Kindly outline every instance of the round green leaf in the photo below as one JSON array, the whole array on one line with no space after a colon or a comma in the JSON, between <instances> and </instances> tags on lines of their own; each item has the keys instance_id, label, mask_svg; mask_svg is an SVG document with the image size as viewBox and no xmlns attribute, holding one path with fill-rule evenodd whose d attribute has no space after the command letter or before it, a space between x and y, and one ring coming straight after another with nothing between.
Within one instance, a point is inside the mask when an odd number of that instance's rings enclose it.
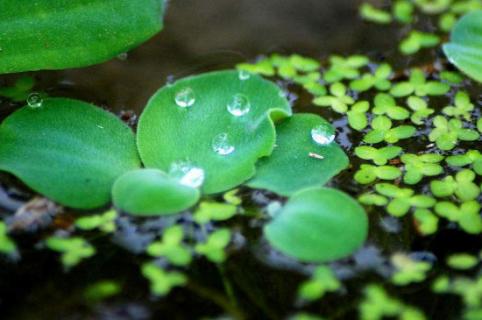
<instances>
[{"instance_id":1,"label":"round green leaf","mask_svg":"<svg viewBox=\"0 0 482 320\"><path fill-rule=\"evenodd\" d=\"M448 59L462 71L477 81L482 82L482 10L478 10L469 13L462 17L456 24L451 34L450 42L445 44L443 47L444 52Z\"/></svg>"},{"instance_id":2,"label":"round green leaf","mask_svg":"<svg viewBox=\"0 0 482 320\"><path fill-rule=\"evenodd\" d=\"M139 169L128 172L120 177L114 184L112 191L113 202L115 206L131 214L143 216L162 215L177 213L186 209L194 205L199 200L200 194L199 190L182 184L170 178L160 170L154 169Z\"/></svg>"},{"instance_id":3,"label":"round green leaf","mask_svg":"<svg viewBox=\"0 0 482 320\"><path fill-rule=\"evenodd\" d=\"M303 188L323 185L330 179L348 166L348 158L339 145L333 141L327 144L321 145L314 141L312 137L312 130L322 126L329 128L332 133L334 130L328 122L319 116L311 114L297 114L277 125L277 146L271 156L261 159L258 163L255 177L246 184L253 188L266 189L285 196L289 195Z\"/></svg>"},{"instance_id":4,"label":"round green leaf","mask_svg":"<svg viewBox=\"0 0 482 320\"><path fill-rule=\"evenodd\" d=\"M110 189L116 178L128 171L139 167L140 163L136 149L134 136L130 128L112 114L90 104L75 100L59 98L49 98L42 102L41 107L34 108L26 106L7 117L0 126L0 169L12 173L34 190L66 206L83 209L99 207L110 201Z\"/></svg>"},{"instance_id":5,"label":"round green leaf","mask_svg":"<svg viewBox=\"0 0 482 320\"><path fill-rule=\"evenodd\" d=\"M351 254L363 244L367 235L368 225L366 214L361 206L353 199L346 194L338 190L320 187L315 187L302 190L291 197L287 203L275 218L265 226L264 231L266 238L272 246L287 255L303 261L321 262L333 260L344 257Z\"/></svg>"},{"instance_id":6,"label":"round green leaf","mask_svg":"<svg viewBox=\"0 0 482 320\"><path fill-rule=\"evenodd\" d=\"M62 69L86 66L105 61L129 50L150 38L162 29L163 22L164 0L58 0L54 1L48 0L24 1L20 4L17 0L1 0L0 5L0 69L0 73L7 73L48 69Z\"/></svg>"},{"instance_id":7,"label":"round green leaf","mask_svg":"<svg viewBox=\"0 0 482 320\"><path fill-rule=\"evenodd\" d=\"M186 78L160 89L150 100L140 119L138 129L138 146L141 157L146 167L158 168L165 171L176 161L188 161L205 171L205 183L202 189L204 193L215 193L230 189L242 183L255 174L255 163L260 157L270 155L275 144L275 131L273 120L290 115L291 109L280 88L256 75L250 75L247 79L239 76L238 71L220 71ZM238 117L228 110L234 103L240 108L232 110Z\"/></svg>"}]
</instances>

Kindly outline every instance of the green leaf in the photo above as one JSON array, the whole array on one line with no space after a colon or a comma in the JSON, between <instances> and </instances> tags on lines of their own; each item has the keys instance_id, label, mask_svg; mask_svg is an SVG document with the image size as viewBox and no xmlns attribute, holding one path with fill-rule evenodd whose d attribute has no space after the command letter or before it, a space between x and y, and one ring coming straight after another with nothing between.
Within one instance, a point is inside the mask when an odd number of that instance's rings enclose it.
<instances>
[{"instance_id":1,"label":"green leaf","mask_svg":"<svg viewBox=\"0 0 482 320\"><path fill-rule=\"evenodd\" d=\"M174 225L164 230L163 235L162 241L153 242L146 248L146 252L150 255L156 257L165 257L168 261L174 265L180 266L184 266L188 265L191 261L191 253L189 249L182 244L184 233L182 226Z\"/></svg>"},{"instance_id":2,"label":"green leaf","mask_svg":"<svg viewBox=\"0 0 482 320\"><path fill-rule=\"evenodd\" d=\"M104 232L114 232L116 229L115 219L116 219L118 215L116 211L112 209L102 214L96 215L86 216L76 219L75 224L77 228L84 230L90 230L99 229Z\"/></svg>"},{"instance_id":3,"label":"green leaf","mask_svg":"<svg viewBox=\"0 0 482 320\"><path fill-rule=\"evenodd\" d=\"M195 221L200 224L204 224L212 220L215 221L221 221L228 220L236 214L237 208L235 205L227 203L220 203L212 201L205 201L200 204L199 208L195 211L194 216Z\"/></svg>"},{"instance_id":4,"label":"green leaf","mask_svg":"<svg viewBox=\"0 0 482 320\"><path fill-rule=\"evenodd\" d=\"M200 197L200 193L198 189L180 183L169 177L161 171L156 169L139 169L128 172L120 177L114 184L112 191L113 201L115 206L131 214L143 216L160 215L166 215L180 212L196 204Z\"/></svg>"},{"instance_id":5,"label":"green leaf","mask_svg":"<svg viewBox=\"0 0 482 320\"><path fill-rule=\"evenodd\" d=\"M34 190L66 206L83 209L89 209L102 206L110 201L110 192L115 179L124 173L141 166L136 150L134 136L130 128L112 114L90 104L75 100L59 98L49 98L41 102L41 107L24 107L6 118L0 126L0 169L12 173Z\"/></svg>"},{"instance_id":6,"label":"green leaf","mask_svg":"<svg viewBox=\"0 0 482 320\"><path fill-rule=\"evenodd\" d=\"M308 280L302 283L298 290L298 296L302 299L309 301L320 299L325 293L329 292L333 292L339 289L341 285L340 281L336 277L332 270L328 267L323 265L316 268L311 278Z\"/></svg>"},{"instance_id":7,"label":"green leaf","mask_svg":"<svg viewBox=\"0 0 482 320\"><path fill-rule=\"evenodd\" d=\"M220 71L186 78L160 89L150 100L140 119L138 127L138 146L142 160L147 167L157 168L166 171L174 164L180 161L187 161L204 170L206 179L201 191L210 194L224 191L239 185L255 174L255 162L261 157L270 155L275 144L275 131L273 120L285 117L292 111L280 88L256 75L251 75L248 79L240 78L237 71Z\"/></svg>"},{"instance_id":8,"label":"green leaf","mask_svg":"<svg viewBox=\"0 0 482 320\"><path fill-rule=\"evenodd\" d=\"M348 166L348 159L341 147L334 140L334 128L325 120L317 115L309 114L297 114L277 125L277 146L271 156L260 160L257 165L256 176L246 184L253 188L266 189L286 196L306 187L323 185L342 170Z\"/></svg>"},{"instance_id":9,"label":"green leaf","mask_svg":"<svg viewBox=\"0 0 482 320\"><path fill-rule=\"evenodd\" d=\"M55 251L62 253L61 259L62 263L66 269L68 269L78 264L84 259L88 258L94 255L96 252L95 248L88 242L84 239L80 237L65 238L53 236L46 239L45 243L48 248Z\"/></svg>"},{"instance_id":10,"label":"green leaf","mask_svg":"<svg viewBox=\"0 0 482 320\"><path fill-rule=\"evenodd\" d=\"M482 55L482 10L478 10L467 14L460 19L455 25L451 33L450 39L449 43L444 44L443 49L445 54L451 63L472 78L482 83L482 61L480 58Z\"/></svg>"},{"instance_id":11,"label":"green leaf","mask_svg":"<svg viewBox=\"0 0 482 320\"><path fill-rule=\"evenodd\" d=\"M44 0L26 2L21 5L15 0L3 0L0 4L0 40L1 46L0 73L8 73L49 69L62 69L86 66L106 61L137 46L153 36L162 29L163 22L164 0L60 0L56 1Z\"/></svg>"},{"instance_id":12,"label":"green leaf","mask_svg":"<svg viewBox=\"0 0 482 320\"><path fill-rule=\"evenodd\" d=\"M187 277L183 274L179 272L174 271L170 272L166 271L153 263L144 263L141 269L143 276L149 280L152 294L159 296L163 296L167 294L175 287L184 285L187 281Z\"/></svg>"},{"instance_id":13,"label":"green leaf","mask_svg":"<svg viewBox=\"0 0 482 320\"><path fill-rule=\"evenodd\" d=\"M392 20L390 13L383 10L379 9L368 3L363 3L360 7L360 14L363 19L376 23L383 24L387 24L391 22Z\"/></svg>"},{"instance_id":14,"label":"green leaf","mask_svg":"<svg viewBox=\"0 0 482 320\"><path fill-rule=\"evenodd\" d=\"M293 195L273 220L265 226L264 231L266 238L273 247L285 254L303 261L323 262L342 258L352 253L362 245L367 235L368 226L366 214L361 206L353 199L346 194L334 189L317 187L304 189Z\"/></svg>"},{"instance_id":15,"label":"green leaf","mask_svg":"<svg viewBox=\"0 0 482 320\"><path fill-rule=\"evenodd\" d=\"M6 224L2 221L0 221L0 253L9 254L13 254L17 251L17 247L15 243L8 235L8 229Z\"/></svg>"},{"instance_id":16,"label":"green leaf","mask_svg":"<svg viewBox=\"0 0 482 320\"><path fill-rule=\"evenodd\" d=\"M231 238L231 231L226 228L217 230L209 235L205 243L197 243L194 249L199 254L203 255L209 260L214 263L220 263L224 261L226 257L225 249L229 243Z\"/></svg>"},{"instance_id":17,"label":"green leaf","mask_svg":"<svg viewBox=\"0 0 482 320\"><path fill-rule=\"evenodd\" d=\"M477 257L467 253L456 253L458 254L453 254L448 257L447 260L447 265L454 269L465 270L470 269L474 267L479 263L479 259Z\"/></svg>"}]
</instances>

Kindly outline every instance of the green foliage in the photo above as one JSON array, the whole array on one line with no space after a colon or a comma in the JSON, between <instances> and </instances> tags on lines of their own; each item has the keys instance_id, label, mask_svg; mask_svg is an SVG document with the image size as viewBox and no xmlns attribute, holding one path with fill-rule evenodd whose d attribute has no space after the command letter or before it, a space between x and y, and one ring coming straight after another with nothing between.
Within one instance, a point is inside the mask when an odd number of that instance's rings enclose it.
<instances>
[{"instance_id":1,"label":"green foliage","mask_svg":"<svg viewBox=\"0 0 482 320\"><path fill-rule=\"evenodd\" d=\"M206 180L201 190L206 193L216 193L235 187L254 175L256 162L260 157L270 155L275 144L275 129L272 119L280 119L290 114L291 110L280 88L256 75L251 75L247 79L240 77L237 71L219 71L182 79L159 90L150 100L140 119L138 127L138 146L141 157L146 166L167 171L177 161L188 161L205 171ZM233 106L242 108L229 111Z\"/></svg>"},{"instance_id":2,"label":"green foliage","mask_svg":"<svg viewBox=\"0 0 482 320\"><path fill-rule=\"evenodd\" d=\"M366 164L362 164L359 170L355 173L354 178L358 183L363 184L367 184L372 182L376 180L377 178L383 180L392 180L396 179L402 175L401 170L396 167L387 165L381 166L375 166Z\"/></svg>"},{"instance_id":3,"label":"green foliage","mask_svg":"<svg viewBox=\"0 0 482 320\"><path fill-rule=\"evenodd\" d=\"M405 169L404 182L408 184L415 184L419 182L425 176L435 176L441 174L443 171L443 167L438 163L443 160L443 156L436 154L424 154L420 155L410 154L405 154L401 156L401 160L405 165Z\"/></svg>"},{"instance_id":4,"label":"green foliage","mask_svg":"<svg viewBox=\"0 0 482 320\"><path fill-rule=\"evenodd\" d=\"M482 54L482 35L480 32L482 25L482 10L477 10L466 15L456 23L451 33L450 42L443 45L443 50L449 61L466 74L479 82L482 82L482 61L480 57Z\"/></svg>"},{"instance_id":5,"label":"green foliage","mask_svg":"<svg viewBox=\"0 0 482 320\"><path fill-rule=\"evenodd\" d=\"M317 300L322 298L325 294L325 293L337 291L340 288L341 284L334 274L332 270L328 267L322 265L317 267L314 271L312 277L308 280L302 283L298 290L298 297L304 300L311 301Z\"/></svg>"},{"instance_id":6,"label":"green foliage","mask_svg":"<svg viewBox=\"0 0 482 320\"><path fill-rule=\"evenodd\" d=\"M13 254L17 251L17 247L15 243L8 235L7 228L6 224L2 221L0 221L0 253L7 254Z\"/></svg>"},{"instance_id":7,"label":"green foliage","mask_svg":"<svg viewBox=\"0 0 482 320\"><path fill-rule=\"evenodd\" d=\"M143 276L149 280L152 294L156 296L165 296L175 287L184 285L188 281L185 275L179 272L174 271L170 272L165 270L153 263L146 263L142 265L141 269Z\"/></svg>"},{"instance_id":8,"label":"green foliage","mask_svg":"<svg viewBox=\"0 0 482 320\"><path fill-rule=\"evenodd\" d=\"M392 18L389 12L379 9L368 3L363 3L360 7L360 16L365 20L376 23L383 24L387 24L391 22L392 22Z\"/></svg>"},{"instance_id":9,"label":"green foliage","mask_svg":"<svg viewBox=\"0 0 482 320\"><path fill-rule=\"evenodd\" d=\"M476 199L480 193L480 188L473 182L475 178L475 174L472 170L464 169L456 174L455 178L452 176L448 176L441 180L435 180L431 181L430 187L433 194L438 197L446 197L450 196L454 194L462 201L467 201Z\"/></svg>"},{"instance_id":10,"label":"green foliage","mask_svg":"<svg viewBox=\"0 0 482 320\"><path fill-rule=\"evenodd\" d=\"M369 73L364 74L361 78L350 81L350 88L356 91L363 92L368 90L374 87L378 90L382 91L390 89L391 84L389 80L392 73L392 68L389 64L386 63L379 65L373 74Z\"/></svg>"},{"instance_id":11,"label":"green foliage","mask_svg":"<svg viewBox=\"0 0 482 320\"><path fill-rule=\"evenodd\" d=\"M98 0L86 2L81 0L61 0L57 1L43 0L23 3L20 7L16 0L3 0L0 5L0 27L2 34L0 38L1 48L0 73L8 73L48 69L62 69L87 66L108 60L135 47L150 38L162 29L164 1L160 0Z\"/></svg>"},{"instance_id":12,"label":"green foliage","mask_svg":"<svg viewBox=\"0 0 482 320\"><path fill-rule=\"evenodd\" d=\"M459 118L463 118L468 121L472 120L471 119L471 113L475 106L471 103L470 98L467 92L463 91L459 91L456 95L454 101L454 105L443 108L442 112L447 115L453 117Z\"/></svg>"},{"instance_id":13,"label":"green foliage","mask_svg":"<svg viewBox=\"0 0 482 320\"><path fill-rule=\"evenodd\" d=\"M424 320L426 319L423 313L416 308L406 305L399 301L389 296L381 286L373 284L366 286L364 292L365 296L359 305L360 320L381 320L386 318L384 317L395 317L401 320Z\"/></svg>"},{"instance_id":14,"label":"green foliage","mask_svg":"<svg viewBox=\"0 0 482 320\"><path fill-rule=\"evenodd\" d=\"M17 79L14 85L10 87L0 87L0 96L5 97L17 102L24 101L26 100L35 84L35 78L28 76L24 76Z\"/></svg>"},{"instance_id":15,"label":"green foliage","mask_svg":"<svg viewBox=\"0 0 482 320\"><path fill-rule=\"evenodd\" d=\"M433 214L430 210L426 209L419 208L414 211L414 216L415 222L418 232L424 235L430 235L436 232L438 228L438 224L439 220L437 216Z\"/></svg>"},{"instance_id":16,"label":"green foliage","mask_svg":"<svg viewBox=\"0 0 482 320\"><path fill-rule=\"evenodd\" d=\"M159 170L155 169L139 169L128 172L117 179L112 188L112 194L114 205L119 208L131 214L141 216L164 215L178 213L195 205L200 198L200 194L199 190L189 185L185 185L180 182L175 180Z\"/></svg>"},{"instance_id":17,"label":"green foliage","mask_svg":"<svg viewBox=\"0 0 482 320\"><path fill-rule=\"evenodd\" d=\"M457 222L460 227L466 232L470 234L480 234L482 231L482 218L479 213L480 209L480 204L475 200L463 202L459 207L454 203L446 201L437 202L434 209L436 213L440 216L444 217L450 221Z\"/></svg>"},{"instance_id":18,"label":"green foliage","mask_svg":"<svg viewBox=\"0 0 482 320\"><path fill-rule=\"evenodd\" d=\"M442 82L434 81L426 81L425 75L423 71L417 68L413 68L411 72L408 81L399 82L393 85L389 93L395 97L403 97L408 96L414 94L417 96L428 96L426 95L435 96L444 95L449 91L450 87L448 84Z\"/></svg>"},{"instance_id":19,"label":"green foliage","mask_svg":"<svg viewBox=\"0 0 482 320\"><path fill-rule=\"evenodd\" d=\"M407 104L408 106L413 112L410 118L413 123L419 125L423 124L423 120L428 117L432 114L434 113L434 109L428 107L428 106L427 102L420 97L416 96L409 96L407 99Z\"/></svg>"},{"instance_id":20,"label":"green foliage","mask_svg":"<svg viewBox=\"0 0 482 320\"><path fill-rule=\"evenodd\" d=\"M396 105L395 99L391 96L387 94L383 93L378 93L374 99L374 107L372 112L377 115L386 115L390 118L396 120L402 120L406 119L410 116L410 112L404 108Z\"/></svg>"},{"instance_id":21,"label":"green foliage","mask_svg":"<svg viewBox=\"0 0 482 320\"><path fill-rule=\"evenodd\" d=\"M368 227L366 214L361 206L349 196L337 190L318 187L304 189L292 195L280 212L264 228L264 233L267 239L272 246L287 255L303 261L323 262L342 258L352 253L362 245L366 237Z\"/></svg>"},{"instance_id":22,"label":"green foliage","mask_svg":"<svg viewBox=\"0 0 482 320\"><path fill-rule=\"evenodd\" d=\"M53 236L46 239L45 244L50 249L61 253L61 259L62 263L67 270L81 262L84 259L92 257L96 252L95 248L89 243L84 239L80 237L64 238L56 236Z\"/></svg>"},{"instance_id":23,"label":"green foliage","mask_svg":"<svg viewBox=\"0 0 482 320\"><path fill-rule=\"evenodd\" d=\"M409 55L413 54L417 52L423 48L430 48L436 46L440 41L439 37L435 34L429 33L413 30L407 37L400 42L399 48L400 52L405 55Z\"/></svg>"},{"instance_id":24,"label":"green foliage","mask_svg":"<svg viewBox=\"0 0 482 320\"><path fill-rule=\"evenodd\" d=\"M472 165L473 171L479 175L482 175L482 154L477 150L468 150L465 154L455 155L450 156L446 158L446 162L451 166L456 167L462 167L468 165Z\"/></svg>"},{"instance_id":25,"label":"green foliage","mask_svg":"<svg viewBox=\"0 0 482 320\"><path fill-rule=\"evenodd\" d=\"M334 128L325 120L318 116L310 114L296 114L277 125L277 146L270 157L261 159L257 164L256 176L246 184L251 187L265 189L284 195L289 195L306 187L323 185L342 170L348 166L348 159L341 147L334 141L335 135Z\"/></svg>"},{"instance_id":26,"label":"green foliage","mask_svg":"<svg viewBox=\"0 0 482 320\"><path fill-rule=\"evenodd\" d=\"M367 113L370 107L369 103L366 101L358 101L352 105L351 109L347 113L348 123L354 130L361 131L367 127L368 123Z\"/></svg>"},{"instance_id":27,"label":"green foliage","mask_svg":"<svg viewBox=\"0 0 482 320\"><path fill-rule=\"evenodd\" d=\"M228 203L222 203L211 201L202 201L199 207L195 212L193 217L196 222L200 224L204 224L210 221L224 221L229 219L233 217L236 213L237 209L236 205Z\"/></svg>"},{"instance_id":28,"label":"green foliage","mask_svg":"<svg viewBox=\"0 0 482 320\"><path fill-rule=\"evenodd\" d=\"M396 146L389 146L378 149L370 146L359 146L355 148L355 155L362 159L367 160L371 160L377 165L385 165L389 160L394 158L398 156L401 152L403 148Z\"/></svg>"},{"instance_id":29,"label":"green foliage","mask_svg":"<svg viewBox=\"0 0 482 320\"><path fill-rule=\"evenodd\" d=\"M424 209L433 207L436 202L432 197L425 195L416 195L412 189L405 188L401 188L391 184L385 183L379 183L375 185L376 191L381 195L388 197L393 199L389 202L387 206L387 211L392 215L398 217L405 215L409 211L411 207Z\"/></svg>"},{"instance_id":30,"label":"green foliage","mask_svg":"<svg viewBox=\"0 0 482 320\"><path fill-rule=\"evenodd\" d=\"M215 231L209 235L204 243L197 243L194 249L197 253L204 256L209 260L214 263L222 263L226 258L225 248L227 247L231 239L231 230L223 228Z\"/></svg>"},{"instance_id":31,"label":"green foliage","mask_svg":"<svg viewBox=\"0 0 482 320\"><path fill-rule=\"evenodd\" d=\"M402 23L403 23L407 24L412 22L413 20L413 16L414 6L412 2L407 0L398 0L394 2L392 9L393 15L396 20Z\"/></svg>"},{"instance_id":32,"label":"green foliage","mask_svg":"<svg viewBox=\"0 0 482 320\"><path fill-rule=\"evenodd\" d=\"M91 230L98 229L104 232L109 233L116 231L116 226L115 221L118 216L117 212L113 209L101 214L87 216L76 219L75 223L76 227L82 230Z\"/></svg>"},{"instance_id":33,"label":"green foliage","mask_svg":"<svg viewBox=\"0 0 482 320\"><path fill-rule=\"evenodd\" d=\"M103 280L90 285L85 289L84 293L84 297L87 301L92 302L98 302L116 295L120 293L122 289L120 285L116 282L111 280Z\"/></svg>"},{"instance_id":34,"label":"green foliage","mask_svg":"<svg viewBox=\"0 0 482 320\"><path fill-rule=\"evenodd\" d=\"M59 98L50 98L41 101L39 106L32 107L26 106L7 117L0 126L0 169L12 173L33 189L66 206L82 209L90 209L105 205L110 199L110 191L115 179L124 173L141 165L137 154L134 136L130 128L113 115L90 104L75 100Z\"/></svg>"},{"instance_id":35,"label":"green foliage","mask_svg":"<svg viewBox=\"0 0 482 320\"><path fill-rule=\"evenodd\" d=\"M174 265L179 266L184 266L188 265L191 261L191 253L189 249L182 243L184 235L183 227L176 225L168 228L164 230L163 235L162 241L153 242L148 246L146 250L148 254L154 257L165 257L168 261Z\"/></svg>"},{"instance_id":36,"label":"green foliage","mask_svg":"<svg viewBox=\"0 0 482 320\"><path fill-rule=\"evenodd\" d=\"M345 85L340 82L336 82L331 84L329 89L330 95L321 96L317 97L313 100L313 103L318 106L327 107L331 107L335 112L342 113L346 113L348 110L348 106L354 103L355 101L351 96L347 95L347 89Z\"/></svg>"},{"instance_id":37,"label":"green foliage","mask_svg":"<svg viewBox=\"0 0 482 320\"><path fill-rule=\"evenodd\" d=\"M360 75L359 69L369 64L369 60L366 56L360 55L354 55L346 57L338 56L339 55L334 55L329 58L330 65L328 69L324 73L323 77L326 82L331 83L338 82L344 79L349 79L351 80L359 77Z\"/></svg>"},{"instance_id":38,"label":"green foliage","mask_svg":"<svg viewBox=\"0 0 482 320\"><path fill-rule=\"evenodd\" d=\"M466 253L456 253L458 254L453 254L448 257L446 261L448 266L449 266L454 269L463 270L471 269L475 267L479 262L479 260L476 256Z\"/></svg>"},{"instance_id":39,"label":"green foliage","mask_svg":"<svg viewBox=\"0 0 482 320\"><path fill-rule=\"evenodd\" d=\"M425 280L427 276L427 272L431 269L431 264L427 262L421 261L417 261L412 259L408 256L404 254L394 254L391 258L391 262L395 268L395 271L392 276L391 280L394 284L402 286L410 284L416 282L421 282Z\"/></svg>"},{"instance_id":40,"label":"green foliage","mask_svg":"<svg viewBox=\"0 0 482 320\"><path fill-rule=\"evenodd\" d=\"M396 127L392 127L392 121L386 116L381 115L374 118L371 123L372 130L370 131L364 136L363 141L367 143L379 143L383 141L390 143L395 143L403 139L407 139L413 136L416 132L416 128L412 126L408 125L403 125Z\"/></svg>"},{"instance_id":41,"label":"green foliage","mask_svg":"<svg viewBox=\"0 0 482 320\"><path fill-rule=\"evenodd\" d=\"M464 141L474 141L478 139L480 135L475 130L463 127L462 121L458 119L452 119L448 120L444 117L439 115L434 118L433 123L434 127L429 135L429 140L436 143L437 147L442 150L450 150L454 148L459 140Z\"/></svg>"}]
</instances>

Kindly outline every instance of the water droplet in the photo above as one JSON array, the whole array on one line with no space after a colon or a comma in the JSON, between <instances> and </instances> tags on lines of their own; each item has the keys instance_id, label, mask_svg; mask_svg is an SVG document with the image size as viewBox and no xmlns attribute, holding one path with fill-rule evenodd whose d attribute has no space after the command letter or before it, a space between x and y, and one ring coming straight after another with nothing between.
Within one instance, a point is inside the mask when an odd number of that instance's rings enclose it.
<instances>
[{"instance_id":1,"label":"water droplet","mask_svg":"<svg viewBox=\"0 0 482 320\"><path fill-rule=\"evenodd\" d=\"M316 127L311 130L311 136L314 141L320 145L327 145L334 141L335 137L335 133L333 128L327 123L326 124L322 124Z\"/></svg>"},{"instance_id":2,"label":"water droplet","mask_svg":"<svg viewBox=\"0 0 482 320\"><path fill-rule=\"evenodd\" d=\"M212 147L214 151L220 155L228 155L234 152L235 148L234 146L230 144L229 139L227 133L221 133L217 135L213 139L212 143Z\"/></svg>"},{"instance_id":3,"label":"water droplet","mask_svg":"<svg viewBox=\"0 0 482 320\"><path fill-rule=\"evenodd\" d=\"M238 76L241 81L248 80L251 76L251 74L247 71L243 70L239 70Z\"/></svg>"},{"instance_id":4,"label":"water droplet","mask_svg":"<svg viewBox=\"0 0 482 320\"><path fill-rule=\"evenodd\" d=\"M194 92L191 88L187 87L182 89L176 93L175 97L175 101L178 106L184 108L191 107L195 102L195 97Z\"/></svg>"},{"instance_id":5,"label":"water droplet","mask_svg":"<svg viewBox=\"0 0 482 320\"><path fill-rule=\"evenodd\" d=\"M121 54L117 55L117 59L121 60L122 61L126 61L128 57L128 53L124 52L125 53L119 53Z\"/></svg>"},{"instance_id":6,"label":"water droplet","mask_svg":"<svg viewBox=\"0 0 482 320\"><path fill-rule=\"evenodd\" d=\"M233 115L237 117L243 116L249 112L251 106L248 97L242 94L235 94L230 101L227 106L227 110Z\"/></svg>"},{"instance_id":7,"label":"water droplet","mask_svg":"<svg viewBox=\"0 0 482 320\"><path fill-rule=\"evenodd\" d=\"M30 108L38 108L42 107L43 100L41 94L39 93L34 92L29 95L27 99L27 103Z\"/></svg>"},{"instance_id":8,"label":"water droplet","mask_svg":"<svg viewBox=\"0 0 482 320\"><path fill-rule=\"evenodd\" d=\"M181 184L192 187L192 188L196 188L200 187L203 183L205 178L205 173L203 169L199 167L193 165L188 161L178 161L173 163L170 167L169 172L169 176L177 181Z\"/></svg>"}]
</instances>

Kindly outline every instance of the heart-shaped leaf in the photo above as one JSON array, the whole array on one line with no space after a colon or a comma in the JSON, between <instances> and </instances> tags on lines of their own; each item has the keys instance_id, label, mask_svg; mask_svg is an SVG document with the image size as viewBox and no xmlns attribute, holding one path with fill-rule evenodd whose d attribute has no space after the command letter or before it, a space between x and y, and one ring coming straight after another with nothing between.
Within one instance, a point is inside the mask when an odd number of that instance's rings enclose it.
<instances>
[{"instance_id":1,"label":"heart-shaped leaf","mask_svg":"<svg viewBox=\"0 0 482 320\"><path fill-rule=\"evenodd\" d=\"M316 262L321 262L333 260L349 255L362 245L367 235L368 223L366 215L363 209L356 201L346 194L338 190L320 187L303 189L293 195L272 221L265 226L264 231L266 237L271 245L285 254L303 261Z\"/></svg>"},{"instance_id":2,"label":"heart-shaped leaf","mask_svg":"<svg viewBox=\"0 0 482 320\"><path fill-rule=\"evenodd\" d=\"M457 66L459 69L477 81L482 82L482 10L478 10L469 13L462 17L456 24L451 34L450 41L443 46L443 49L450 62Z\"/></svg>"},{"instance_id":3,"label":"heart-shaped leaf","mask_svg":"<svg viewBox=\"0 0 482 320\"><path fill-rule=\"evenodd\" d=\"M128 172L119 178L114 184L112 191L114 205L129 213L136 215L148 216L155 215L163 215L177 213L192 206L199 200L200 194L199 190L182 184L169 177L161 171L156 169L140 169Z\"/></svg>"},{"instance_id":4,"label":"heart-shaped leaf","mask_svg":"<svg viewBox=\"0 0 482 320\"><path fill-rule=\"evenodd\" d=\"M111 188L116 178L124 173L140 166L135 144L135 139L131 129L112 114L90 104L75 100L59 98L49 98L34 107L25 107L10 115L0 126L0 169L12 173L33 189L60 203L74 208L87 209L101 206L109 202Z\"/></svg>"},{"instance_id":5,"label":"heart-shaped leaf","mask_svg":"<svg viewBox=\"0 0 482 320\"><path fill-rule=\"evenodd\" d=\"M48 69L61 69L86 66L102 62L112 58L133 48L150 38L162 29L163 24L164 0L58 0L54 1L48 0L25 1L20 4L17 0L1 0L0 8L0 73L7 73Z\"/></svg>"},{"instance_id":6,"label":"heart-shaped leaf","mask_svg":"<svg viewBox=\"0 0 482 320\"><path fill-rule=\"evenodd\" d=\"M255 172L255 163L260 157L270 155L275 142L275 131L273 120L287 116L291 112L289 104L285 98L281 89L272 83L258 76L234 71L220 71L186 78L160 89L150 100L140 119L138 127L138 146L141 157L146 167L156 168L166 171L178 162L190 162L195 166L204 169L206 179L202 190L206 193L216 193L235 187L250 178Z\"/></svg>"},{"instance_id":7,"label":"heart-shaped leaf","mask_svg":"<svg viewBox=\"0 0 482 320\"><path fill-rule=\"evenodd\" d=\"M311 186L320 186L324 184L348 165L348 159L341 147L334 140L334 129L327 121L317 115L309 114L296 114L277 125L277 146L271 156L261 159L258 163L255 177L246 184L251 187L270 190L279 194L287 196L303 188Z\"/></svg>"}]
</instances>

